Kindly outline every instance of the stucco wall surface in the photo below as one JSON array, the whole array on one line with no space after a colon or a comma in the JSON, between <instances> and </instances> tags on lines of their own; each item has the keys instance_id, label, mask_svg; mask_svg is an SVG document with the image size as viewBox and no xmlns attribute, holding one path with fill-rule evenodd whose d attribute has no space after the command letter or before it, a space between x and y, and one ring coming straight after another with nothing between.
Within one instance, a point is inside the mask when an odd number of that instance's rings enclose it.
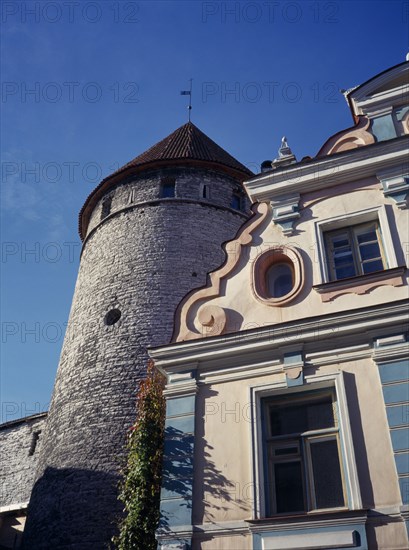
<instances>
[{"instance_id":1,"label":"stucco wall surface","mask_svg":"<svg viewBox=\"0 0 409 550\"><path fill-rule=\"evenodd\" d=\"M401 283L381 282L366 290L359 287L363 284L358 277L355 286L328 300L313 287L324 283L325 252L318 244L318 222L344 219L344 226L360 223L361 219L347 216L365 213L372 210L377 213L369 215L369 219L376 219L382 216L384 220L382 240L386 269L408 265L408 248L409 222L408 211L399 209L393 199L385 198L378 182L371 179L361 180L327 190L322 190L301 196L300 218L295 223L293 235L285 236L281 227L273 221L273 213L271 207L263 223L252 233L252 241L237 252L238 261L228 275L223 278L217 297L196 300L187 313L188 325L196 329L198 336L207 335L197 316L200 306L219 306L226 311L227 322L225 332L232 332L344 311L400 300L408 298L408 271L403 273ZM300 292L285 304L278 307L259 300L253 292L256 260L263 253L280 246L294 248L302 258L302 286Z\"/></svg>"}]
</instances>

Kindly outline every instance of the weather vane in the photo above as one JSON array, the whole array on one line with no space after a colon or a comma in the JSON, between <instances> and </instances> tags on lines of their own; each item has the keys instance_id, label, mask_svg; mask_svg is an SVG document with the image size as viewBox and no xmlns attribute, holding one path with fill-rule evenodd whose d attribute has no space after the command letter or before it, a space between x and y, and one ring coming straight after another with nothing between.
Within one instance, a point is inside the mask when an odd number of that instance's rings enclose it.
<instances>
[{"instance_id":1,"label":"weather vane","mask_svg":"<svg viewBox=\"0 0 409 550\"><path fill-rule=\"evenodd\" d=\"M192 79L189 79L190 85L190 89L188 90L184 90L180 92L181 95L185 95L189 96L188 115L188 119L189 123L191 119L191 114L192 106L191 101L192 103Z\"/></svg>"}]
</instances>

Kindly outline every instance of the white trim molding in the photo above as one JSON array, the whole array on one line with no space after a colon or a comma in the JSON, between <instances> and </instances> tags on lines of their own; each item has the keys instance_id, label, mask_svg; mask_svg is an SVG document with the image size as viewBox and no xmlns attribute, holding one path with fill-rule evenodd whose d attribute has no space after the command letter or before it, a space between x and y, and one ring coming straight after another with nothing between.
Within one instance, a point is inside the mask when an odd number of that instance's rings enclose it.
<instances>
[{"instance_id":1,"label":"white trim molding","mask_svg":"<svg viewBox=\"0 0 409 550\"><path fill-rule=\"evenodd\" d=\"M392 168L398 165L404 165L407 161L407 155L409 135L330 155L302 162L259 175L253 179L243 182L252 202L276 201L289 196L324 189L345 183L371 177L383 170Z\"/></svg>"}]
</instances>

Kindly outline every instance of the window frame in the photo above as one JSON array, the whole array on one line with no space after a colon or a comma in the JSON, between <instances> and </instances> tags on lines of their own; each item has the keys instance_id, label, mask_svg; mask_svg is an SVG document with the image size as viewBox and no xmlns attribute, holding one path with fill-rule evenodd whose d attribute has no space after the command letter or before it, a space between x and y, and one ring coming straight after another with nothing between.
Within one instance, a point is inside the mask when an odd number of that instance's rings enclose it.
<instances>
[{"instance_id":1,"label":"window frame","mask_svg":"<svg viewBox=\"0 0 409 550\"><path fill-rule=\"evenodd\" d=\"M330 230L324 232L324 238L327 261L327 268L331 282L339 281L347 278L370 274L379 271L383 271L388 268L388 265L383 245L383 240L378 219L366 222L337 229ZM337 269L335 265L335 252L332 239L341 234L346 234L351 255L353 268L356 274L343 277L337 277ZM375 225L376 240L379 250L379 256L375 256L368 260L361 258L360 244L358 240L359 235L365 227L370 227L368 226ZM382 269L371 271L365 274L364 265L373 261L379 259L382 263Z\"/></svg>"},{"instance_id":2,"label":"window frame","mask_svg":"<svg viewBox=\"0 0 409 550\"><path fill-rule=\"evenodd\" d=\"M263 449L268 465L266 502L268 515L284 515L305 513L339 509L345 509L346 498L345 481L339 443L339 433L338 410L335 391L330 388L322 390L303 392L299 397L293 395L289 402L287 394L283 400L278 396L273 397L269 396L263 399L263 428L264 432L263 443ZM311 453L311 445L315 442L335 439L337 446L339 463L342 482L342 491L343 505L334 507L317 508L316 499L313 466L313 459ZM333 413L334 425L329 427L312 429L298 433L291 433L273 436L270 432L270 425L269 416L272 405L277 406L306 406L323 400L330 401ZM300 464L301 469L303 500L303 510L295 510L284 512L278 512L277 492L275 485L275 465L285 463L296 463ZM297 453L292 454L274 455L274 449L297 448Z\"/></svg>"},{"instance_id":3,"label":"window frame","mask_svg":"<svg viewBox=\"0 0 409 550\"><path fill-rule=\"evenodd\" d=\"M251 425L253 488L252 498L253 502L253 519L261 519L269 517L278 518L287 515L312 515L329 510L345 511L362 509L362 505L357 472L343 375L342 370L332 374L306 376L303 386L288 387L286 381L249 387L251 408ZM263 403L265 399L299 394L303 396L320 390L329 390L334 392L338 413L338 427L339 433L338 444L340 464L343 475L343 485L345 506L340 508L318 509L312 509L305 512L296 512L268 515L269 507L266 490L270 478L268 474L268 462L264 451L265 445L265 429L263 425Z\"/></svg>"},{"instance_id":4,"label":"window frame","mask_svg":"<svg viewBox=\"0 0 409 550\"><path fill-rule=\"evenodd\" d=\"M333 283L345 281L345 279L332 279L330 273L329 265L330 265L325 239L325 234L334 231L376 221L378 222L381 241L380 246L383 252L384 266L384 271L393 268L398 267L395 251L392 239L385 205L381 205L373 208L363 210L345 215L338 216L316 222L315 227L317 248L320 271L320 283ZM364 277L371 274L365 274L363 275L357 275L354 277Z\"/></svg>"}]
</instances>

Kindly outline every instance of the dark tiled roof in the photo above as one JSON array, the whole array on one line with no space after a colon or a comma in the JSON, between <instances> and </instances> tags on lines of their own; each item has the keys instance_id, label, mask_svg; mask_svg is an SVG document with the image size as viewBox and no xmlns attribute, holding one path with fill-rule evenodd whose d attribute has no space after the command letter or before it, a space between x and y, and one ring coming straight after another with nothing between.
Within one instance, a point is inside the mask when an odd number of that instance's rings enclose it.
<instances>
[{"instance_id":1,"label":"dark tiled roof","mask_svg":"<svg viewBox=\"0 0 409 550\"><path fill-rule=\"evenodd\" d=\"M189 122L184 125L137 157L118 170L118 172L133 166L138 166L157 161L176 160L181 160L186 159L193 160L197 160L220 164L232 168L249 176L253 176L252 172L223 149L207 136L198 128L193 123Z\"/></svg>"},{"instance_id":2,"label":"dark tiled roof","mask_svg":"<svg viewBox=\"0 0 409 550\"><path fill-rule=\"evenodd\" d=\"M112 174L102 180L87 198L79 214L79 233L82 240L85 236L87 227L92 210L99 199L110 187L120 181L121 176L138 171L157 168L169 164L173 165L185 162L194 165L196 161L198 166L218 167L231 175L239 181L254 176L252 172L223 149L207 136L192 123L188 122L184 125Z\"/></svg>"}]
</instances>

